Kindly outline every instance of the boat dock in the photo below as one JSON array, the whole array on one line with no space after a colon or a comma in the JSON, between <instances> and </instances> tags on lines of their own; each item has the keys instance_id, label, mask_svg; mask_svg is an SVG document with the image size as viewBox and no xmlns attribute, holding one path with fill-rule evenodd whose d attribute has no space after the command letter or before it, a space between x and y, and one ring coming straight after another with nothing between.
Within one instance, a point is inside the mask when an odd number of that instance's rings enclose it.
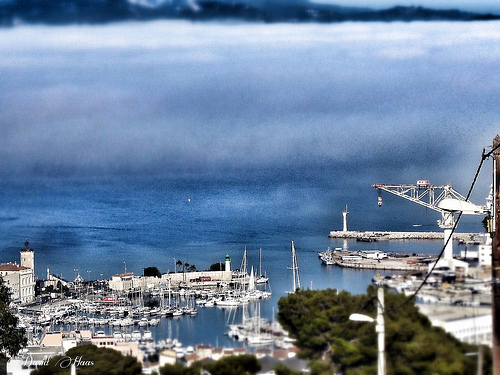
<instances>
[{"instance_id":1,"label":"boat dock","mask_svg":"<svg viewBox=\"0 0 500 375\"><path fill-rule=\"evenodd\" d=\"M351 239L355 239L359 241L368 242L391 240L443 240L444 236L443 232L404 232L382 231L331 231L328 236L330 238ZM472 238L478 235L476 233L453 233L453 240L460 240Z\"/></svg>"},{"instance_id":2,"label":"boat dock","mask_svg":"<svg viewBox=\"0 0 500 375\"><path fill-rule=\"evenodd\" d=\"M413 256L398 254L389 254L381 252L375 256L368 256L361 251L333 251L329 250L325 252L320 252L318 255L324 265L335 265L341 267L363 269L384 270L397 271L420 272L426 272L428 269L428 264L431 260L431 257L427 256L413 255Z\"/></svg>"},{"instance_id":3,"label":"boat dock","mask_svg":"<svg viewBox=\"0 0 500 375\"><path fill-rule=\"evenodd\" d=\"M391 258L379 260L369 259L363 259L356 261L345 261L341 259L336 260L336 265L341 267L362 269L385 270L397 271L420 272L427 272L429 265L422 263L415 257L402 259L398 258Z\"/></svg>"}]
</instances>

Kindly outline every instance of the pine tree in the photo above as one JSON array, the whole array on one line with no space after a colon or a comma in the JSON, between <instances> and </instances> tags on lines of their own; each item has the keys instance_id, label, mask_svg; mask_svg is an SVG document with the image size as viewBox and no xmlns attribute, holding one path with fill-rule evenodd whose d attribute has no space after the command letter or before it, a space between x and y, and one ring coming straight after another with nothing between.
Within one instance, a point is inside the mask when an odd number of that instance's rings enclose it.
<instances>
[{"instance_id":1,"label":"pine tree","mask_svg":"<svg viewBox=\"0 0 500 375\"><path fill-rule=\"evenodd\" d=\"M2 278L0 276L0 375L6 373L6 365L9 358L16 356L21 349L27 345L27 340L24 328L18 328L18 318L9 308L11 300L10 295L10 290L5 284Z\"/></svg>"}]
</instances>

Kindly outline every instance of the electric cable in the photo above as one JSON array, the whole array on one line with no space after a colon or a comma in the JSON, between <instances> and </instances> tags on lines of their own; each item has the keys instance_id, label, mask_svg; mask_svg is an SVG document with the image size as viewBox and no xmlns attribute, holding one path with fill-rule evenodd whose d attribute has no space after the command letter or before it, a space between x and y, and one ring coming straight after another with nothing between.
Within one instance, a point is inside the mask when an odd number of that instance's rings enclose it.
<instances>
[{"instance_id":1,"label":"electric cable","mask_svg":"<svg viewBox=\"0 0 500 375\"><path fill-rule=\"evenodd\" d=\"M417 295L426 283L429 278L436 267L443 254L457 227L463 213L464 212L460 211L455 222L450 234L445 243L434 264L416 291L403 302L399 305L395 307L388 309L386 308L384 312L387 311L395 311L399 309L405 305L413 299L417 297ZM500 143L494 147L487 153L485 153L485 149L482 150L481 160L477 169L470 187L466 197L467 202L468 201L476 183L483 164L486 159L495 151L500 147Z\"/></svg>"}]
</instances>

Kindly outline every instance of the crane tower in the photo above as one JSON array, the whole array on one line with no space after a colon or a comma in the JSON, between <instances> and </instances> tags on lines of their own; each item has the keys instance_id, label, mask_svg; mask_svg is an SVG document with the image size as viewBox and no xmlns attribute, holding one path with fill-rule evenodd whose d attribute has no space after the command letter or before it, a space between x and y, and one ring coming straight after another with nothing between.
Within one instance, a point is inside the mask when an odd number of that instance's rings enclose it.
<instances>
[{"instance_id":1,"label":"crane tower","mask_svg":"<svg viewBox=\"0 0 500 375\"><path fill-rule=\"evenodd\" d=\"M379 190L378 205L382 207L382 199L381 192L385 191L441 213L441 219L437 221L440 228L444 230L444 239L445 247L443 260L453 269L453 250L451 238L452 232L456 222L456 215L460 213L467 214L478 215L485 214L488 209L484 206L479 206L472 203L459 193L452 188L450 184L436 186L430 184L429 180L418 180L415 185L411 185L403 184L399 185L379 184L374 184L373 187Z\"/></svg>"}]
</instances>

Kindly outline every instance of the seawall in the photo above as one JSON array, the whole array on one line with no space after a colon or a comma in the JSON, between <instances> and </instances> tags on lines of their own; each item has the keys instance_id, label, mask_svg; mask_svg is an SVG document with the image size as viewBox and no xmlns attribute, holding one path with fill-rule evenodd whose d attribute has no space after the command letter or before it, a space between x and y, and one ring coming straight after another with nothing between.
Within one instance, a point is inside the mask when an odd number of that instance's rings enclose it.
<instances>
[{"instance_id":1,"label":"seawall","mask_svg":"<svg viewBox=\"0 0 500 375\"><path fill-rule=\"evenodd\" d=\"M444 232L403 232L381 231L331 231L327 237L336 238L354 239L362 241L372 241L395 240L444 240ZM453 240L468 240L479 235L476 233L453 233Z\"/></svg>"}]
</instances>

